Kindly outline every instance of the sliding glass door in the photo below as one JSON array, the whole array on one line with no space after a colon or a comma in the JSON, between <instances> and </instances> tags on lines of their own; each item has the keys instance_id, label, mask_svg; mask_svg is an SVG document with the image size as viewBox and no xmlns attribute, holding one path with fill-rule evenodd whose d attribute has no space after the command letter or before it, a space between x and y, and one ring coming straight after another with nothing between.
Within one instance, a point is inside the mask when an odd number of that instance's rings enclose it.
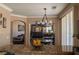
<instances>
[{"instance_id":1,"label":"sliding glass door","mask_svg":"<svg viewBox=\"0 0 79 59\"><path fill-rule=\"evenodd\" d=\"M62 51L67 51L65 52L69 51L69 52L73 50L73 11L70 11L69 13L65 15L62 19Z\"/></svg>"}]
</instances>

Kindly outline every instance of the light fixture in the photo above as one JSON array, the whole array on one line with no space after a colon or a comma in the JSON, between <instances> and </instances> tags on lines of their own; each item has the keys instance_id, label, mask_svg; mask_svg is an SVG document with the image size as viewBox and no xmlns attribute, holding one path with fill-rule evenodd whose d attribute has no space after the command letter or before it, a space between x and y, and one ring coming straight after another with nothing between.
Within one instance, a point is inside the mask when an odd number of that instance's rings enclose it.
<instances>
[{"instance_id":1,"label":"light fixture","mask_svg":"<svg viewBox=\"0 0 79 59\"><path fill-rule=\"evenodd\" d=\"M47 17L46 10L48 9L44 8L45 12L45 13L42 19L42 24L48 25L52 25L52 22L50 20L49 22Z\"/></svg>"},{"instance_id":2,"label":"light fixture","mask_svg":"<svg viewBox=\"0 0 79 59\"><path fill-rule=\"evenodd\" d=\"M56 9L56 6L53 6L52 9Z\"/></svg>"},{"instance_id":3,"label":"light fixture","mask_svg":"<svg viewBox=\"0 0 79 59\"><path fill-rule=\"evenodd\" d=\"M48 9L44 8L45 13L42 19L42 21L36 21L36 24L48 25L53 23L50 21L49 22L47 17L46 10Z\"/></svg>"},{"instance_id":4,"label":"light fixture","mask_svg":"<svg viewBox=\"0 0 79 59\"><path fill-rule=\"evenodd\" d=\"M46 14L46 10L48 9L44 8L45 12L44 16L43 17L42 22L43 22L47 23L48 21L47 15Z\"/></svg>"}]
</instances>

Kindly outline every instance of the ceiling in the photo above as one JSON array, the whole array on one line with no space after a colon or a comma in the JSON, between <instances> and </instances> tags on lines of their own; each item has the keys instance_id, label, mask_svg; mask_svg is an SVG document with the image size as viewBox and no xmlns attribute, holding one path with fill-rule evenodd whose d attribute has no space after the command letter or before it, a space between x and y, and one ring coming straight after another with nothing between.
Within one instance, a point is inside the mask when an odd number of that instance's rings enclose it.
<instances>
[{"instance_id":1,"label":"ceiling","mask_svg":"<svg viewBox=\"0 0 79 59\"><path fill-rule=\"evenodd\" d=\"M44 9L42 8L47 8L47 15L50 16L55 16L61 12L65 7L67 4L65 3L5 3L5 5L6 5L12 9L13 9L13 13L15 14L27 16L40 16L44 15ZM53 7L57 6L56 7L56 8Z\"/></svg>"}]
</instances>

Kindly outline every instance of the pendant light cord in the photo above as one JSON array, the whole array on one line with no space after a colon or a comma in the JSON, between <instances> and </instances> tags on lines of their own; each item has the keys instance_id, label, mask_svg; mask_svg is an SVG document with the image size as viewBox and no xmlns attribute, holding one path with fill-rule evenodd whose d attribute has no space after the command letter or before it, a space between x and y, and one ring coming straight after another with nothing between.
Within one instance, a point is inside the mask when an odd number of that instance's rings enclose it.
<instances>
[{"instance_id":1,"label":"pendant light cord","mask_svg":"<svg viewBox=\"0 0 79 59\"><path fill-rule=\"evenodd\" d=\"M47 21L48 21L46 13L46 8L44 8L45 12L44 16L43 17L42 21L44 21L45 18Z\"/></svg>"}]
</instances>

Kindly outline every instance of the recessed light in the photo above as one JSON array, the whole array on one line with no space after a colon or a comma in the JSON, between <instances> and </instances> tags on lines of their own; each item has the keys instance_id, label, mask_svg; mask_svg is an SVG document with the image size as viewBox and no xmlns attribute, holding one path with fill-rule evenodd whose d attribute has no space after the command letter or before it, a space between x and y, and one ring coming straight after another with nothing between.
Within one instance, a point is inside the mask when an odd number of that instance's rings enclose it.
<instances>
[{"instance_id":1,"label":"recessed light","mask_svg":"<svg viewBox=\"0 0 79 59\"><path fill-rule=\"evenodd\" d=\"M53 6L52 9L56 9L56 6Z\"/></svg>"}]
</instances>

